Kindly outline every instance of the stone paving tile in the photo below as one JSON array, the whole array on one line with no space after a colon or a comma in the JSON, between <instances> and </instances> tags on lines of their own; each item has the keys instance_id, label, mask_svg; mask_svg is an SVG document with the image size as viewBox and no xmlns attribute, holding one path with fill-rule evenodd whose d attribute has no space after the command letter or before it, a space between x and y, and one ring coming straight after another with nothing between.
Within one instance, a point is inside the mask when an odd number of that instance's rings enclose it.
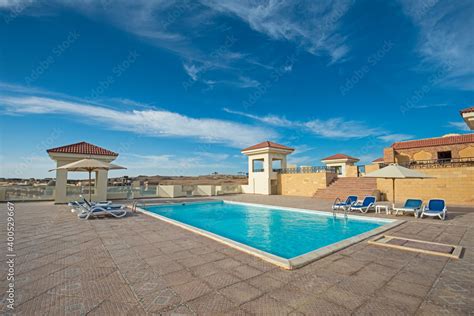
<instances>
[{"instance_id":1,"label":"stone paving tile","mask_svg":"<svg viewBox=\"0 0 474 316\"><path fill-rule=\"evenodd\" d=\"M212 292L208 294L200 297L187 303L187 306L194 312L201 315L222 314L235 309L239 306L221 294L216 292Z\"/></svg>"},{"instance_id":2,"label":"stone paving tile","mask_svg":"<svg viewBox=\"0 0 474 316\"><path fill-rule=\"evenodd\" d=\"M472 313L468 313L460 311L455 309L451 309L431 303L426 303L421 306L418 310L416 314L416 315L425 316L442 315L461 316L468 315L472 315Z\"/></svg>"},{"instance_id":3,"label":"stone paving tile","mask_svg":"<svg viewBox=\"0 0 474 316\"><path fill-rule=\"evenodd\" d=\"M214 263L218 268L223 269L231 269L239 266L243 264L240 261L232 259L233 258L227 258L217 261L214 262Z\"/></svg>"},{"instance_id":4,"label":"stone paving tile","mask_svg":"<svg viewBox=\"0 0 474 316\"><path fill-rule=\"evenodd\" d=\"M252 314L259 315L285 315L289 314L292 310L290 307L286 306L281 302L267 295L265 295L246 303L241 306L241 308L248 312Z\"/></svg>"},{"instance_id":5,"label":"stone paving tile","mask_svg":"<svg viewBox=\"0 0 474 316\"><path fill-rule=\"evenodd\" d=\"M129 316L136 315L146 315L146 311L138 304L129 304L109 301L105 300L98 306L94 309L90 311L87 315L131 315Z\"/></svg>"},{"instance_id":6,"label":"stone paving tile","mask_svg":"<svg viewBox=\"0 0 474 316\"><path fill-rule=\"evenodd\" d=\"M285 285L285 286L278 288L268 292L268 296L269 295L280 302L281 302L288 306L295 308L300 305L304 304L313 299L313 297L304 292L298 288L290 285Z\"/></svg>"},{"instance_id":7,"label":"stone paving tile","mask_svg":"<svg viewBox=\"0 0 474 316\"><path fill-rule=\"evenodd\" d=\"M385 298L378 298L374 299L370 299L363 305L354 312L353 315L407 315L407 312L391 304L391 302Z\"/></svg>"},{"instance_id":8,"label":"stone paving tile","mask_svg":"<svg viewBox=\"0 0 474 316\"><path fill-rule=\"evenodd\" d=\"M53 295L45 293L17 307L16 314L21 315L84 315L96 308L101 304L101 300L93 298L86 298L63 296Z\"/></svg>"},{"instance_id":9,"label":"stone paving tile","mask_svg":"<svg viewBox=\"0 0 474 316\"><path fill-rule=\"evenodd\" d=\"M265 292L281 287L284 283L277 280L265 274L262 274L255 277L246 280L249 284Z\"/></svg>"},{"instance_id":10,"label":"stone paving tile","mask_svg":"<svg viewBox=\"0 0 474 316\"><path fill-rule=\"evenodd\" d=\"M158 291L149 293L145 295L140 296L139 302L144 308L147 313L161 313L165 311L169 311L179 305L183 301L181 297L173 290L168 288L169 289L165 289Z\"/></svg>"},{"instance_id":11,"label":"stone paving tile","mask_svg":"<svg viewBox=\"0 0 474 316\"><path fill-rule=\"evenodd\" d=\"M364 304L369 298L366 296L359 295L356 293L350 292L340 288L337 285L325 291L321 297L323 299L346 308L351 311L356 309L360 306Z\"/></svg>"},{"instance_id":12,"label":"stone paving tile","mask_svg":"<svg viewBox=\"0 0 474 316\"><path fill-rule=\"evenodd\" d=\"M343 307L332 302L325 300L321 298L315 298L297 308L297 311L307 315L349 315L351 311Z\"/></svg>"},{"instance_id":13,"label":"stone paving tile","mask_svg":"<svg viewBox=\"0 0 474 316\"><path fill-rule=\"evenodd\" d=\"M241 279L248 279L259 275L263 273L263 272L259 270L248 265L243 265L227 270Z\"/></svg>"},{"instance_id":14,"label":"stone paving tile","mask_svg":"<svg viewBox=\"0 0 474 316\"><path fill-rule=\"evenodd\" d=\"M323 276L313 275L305 275L290 282L289 284L305 292L314 294L318 294L325 291L339 282Z\"/></svg>"},{"instance_id":15,"label":"stone paving tile","mask_svg":"<svg viewBox=\"0 0 474 316\"><path fill-rule=\"evenodd\" d=\"M223 294L223 295L239 305L254 299L263 294L263 292L256 288L245 282L240 282L229 286L219 291Z\"/></svg>"},{"instance_id":16,"label":"stone paving tile","mask_svg":"<svg viewBox=\"0 0 474 316\"><path fill-rule=\"evenodd\" d=\"M391 290L387 288L377 292L376 296L379 297L384 298L392 304L400 309L405 311L408 314L414 314L418 309L423 301L423 299L415 296L406 294Z\"/></svg>"},{"instance_id":17,"label":"stone paving tile","mask_svg":"<svg viewBox=\"0 0 474 316\"><path fill-rule=\"evenodd\" d=\"M220 289L239 282L242 280L232 274L223 272L218 272L211 275L204 278L203 277L204 282L205 282L215 289Z\"/></svg>"},{"instance_id":18,"label":"stone paving tile","mask_svg":"<svg viewBox=\"0 0 474 316\"><path fill-rule=\"evenodd\" d=\"M212 288L210 287L204 282L200 280L195 280L188 283L177 285L172 287L173 289L178 295L182 300L182 302L186 302L194 299L208 293L212 291Z\"/></svg>"},{"instance_id":19,"label":"stone paving tile","mask_svg":"<svg viewBox=\"0 0 474 316\"><path fill-rule=\"evenodd\" d=\"M164 275L163 278L166 282L168 284L171 286L183 284L190 282L196 279L191 272L186 271L181 271L175 272L168 274Z\"/></svg>"},{"instance_id":20,"label":"stone paving tile","mask_svg":"<svg viewBox=\"0 0 474 316\"><path fill-rule=\"evenodd\" d=\"M209 276L218 272L219 271L217 267L211 262L212 263L208 263L201 265L192 267L189 269L192 274L196 277L202 278L205 277Z\"/></svg>"},{"instance_id":21,"label":"stone paving tile","mask_svg":"<svg viewBox=\"0 0 474 316\"><path fill-rule=\"evenodd\" d=\"M388 288L397 292L406 294L419 297L421 298L425 298L431 288L428 286L423 285L415 283L408 282L396 279L392 279L387 285Z\"/></svg>"}]
</instances>

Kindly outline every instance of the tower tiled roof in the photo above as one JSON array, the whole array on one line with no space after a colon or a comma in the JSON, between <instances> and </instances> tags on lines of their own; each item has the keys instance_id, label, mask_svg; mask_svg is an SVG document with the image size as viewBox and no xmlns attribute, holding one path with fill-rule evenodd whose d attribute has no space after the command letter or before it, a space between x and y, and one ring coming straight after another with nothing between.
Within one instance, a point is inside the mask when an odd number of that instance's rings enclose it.
<instances>
[{"instance_id":1,"label":"tower tiled roof","mask_svg":"<svg viewBox=\"0 0 474 316\"><path fill-rule=\"evenodd\" d=\"M357 160L357 161L360 159L353 157L349 156L349 155L339 153L322 159L323 161L326 160L333 160L346 159Z\"/></svg>"},{"instance_id":2,"label":"tower tiled roof","mask_svg":"<svg viewBox=\"0 0 474 316\"><path fill-rule=\"evenodd\" d=\"M248 147L242 150L242 152L245 151L258 149L267 148L273 148L287 150L294 151L294 149L286 146L269 141L265 141L249 147Z\"/></svg>"}]
</instances>

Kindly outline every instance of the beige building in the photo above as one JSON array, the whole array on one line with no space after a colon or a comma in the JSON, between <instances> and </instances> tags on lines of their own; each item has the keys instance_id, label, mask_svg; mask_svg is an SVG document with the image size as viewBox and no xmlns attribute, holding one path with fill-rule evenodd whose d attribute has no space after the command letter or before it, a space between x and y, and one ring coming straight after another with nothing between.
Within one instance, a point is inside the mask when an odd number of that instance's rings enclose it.
<instances>
[{"instance_id":1,"label":"beige building","mask_svg":"<svg viewBox=\"0 0 474 316\"><path fill-rule=\"evenodd\" d=\"M248 185L241 186L243 193L264 194L278 194L278 170L287 168L287 155L293 152L295 150L289 147L268 141L263 142L244 149L241 152L248 157Z\"/></svg>"},{"instance_id":2,"label":"beige building","mask_svg":"<svg viewBox=\"0 0 474 316\"><path fill-rule=\"evenodd\" d=\"M352 176L357 176L357 166L355 165L360 159L343 154L338 153L334 155L327 157L321 160L327 167L332 167L336 171L337 175L341 177Z\"/></svg>"},{"instance_id":3,"label":"beige building","mask_svg":"<svg viewBox=\"0 0 474 316\"><path fill-rule=\"evenodd\" d=\"M474 107L470 107L460 111L460 113L466 123L471 130L474 130Z\"/></svg>"},{"instance_id":4,"label":"beige building","mask_svg":"<svg viewBox=\"0 0 474 316\"><path fill-rule=\"evenodd\" d=\"M82 159L89 158L100 160L109 163L117 158L119 154L103 148L86 142L81 142L74 144L48 149L47 152L49 154L50 158L56 161L56 168ZM76 190L72 189L67 186L68 170L56 170L55 197L54 196L55 203L66 203L78 199L79 194ZM101 170L96 172L95 173L95 177L92 200L99 201L103 201L107 199L108 170ZM68 192L69 188L72 192Z\"/></svg>"},{"instance_id":5,"label":"beige building","mask_svg":"<svg viewBox=\"0 0 474 316\"><path fill-rule=\"evenodd\" d=\"M394 143L389 147L384 150L384 163L412 164L454 162L469 158L474 158L474 134L449 134L442 137L414 140Z\"/></svg>"}]
</instances>

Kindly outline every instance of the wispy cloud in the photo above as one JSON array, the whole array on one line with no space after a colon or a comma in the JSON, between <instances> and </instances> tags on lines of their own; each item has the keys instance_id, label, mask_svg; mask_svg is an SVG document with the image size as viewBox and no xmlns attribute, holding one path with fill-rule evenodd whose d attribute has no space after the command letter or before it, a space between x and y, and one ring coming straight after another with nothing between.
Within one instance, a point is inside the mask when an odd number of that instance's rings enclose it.
<instances>
[{"instance_id":1,"label":"wispy cloud","mask_svg":"<svg viewBox=\"0 0 474 316\"><path fill-rule=\"evenodd\" d=\"M294 128L301 129L319 137L337 139L342 139L361 138L373 136L382 136L387 134L387 132L380 128L370 127L364 122L353 120L348 120L343 118L317 119L306 121L291 121L284 117L273 115L258 116L257 115L225 108L223 110L228 113L245 117L273 126L276 126L286 128Z\"/></svg>"},{"instance_id":2,"label":"wispy cloud","mask_svg":"<svg viewBox=\"0 0 474 316\"><path fill-rule=\"evenodd\" d=\"M448 127L450 127L460 131L471 131L465 122L449 122Z\"/></svg>"},{"instance_id":3,"label":"wispy cloud","mask_svg":"<svg viewBox=\"0 0 474 316\"><path fill-rule=\"evenodd\" d=\"M4 110L5 114L31 114L58 114L79 119L83 122L95 123L102 127L156 137L174 137L193 138L205 143L220 143L235 147L240 147L250 145L261 139L274 138L278 135L272 130L268 128L257 127L252 125L217 119L207 118L195 118L166 110L144 109L124 111L88 103L84 101L73 101L62 98L32 95L0 95L0 105Z\"/></svg>"},{"instance_id":4,"label":"wispy cloud","mask_svg":"<svg viewBox=\"0 0 474 316\"><path fill-rule=\"evenodd\" d=\"M302 47L312 54L325 54L330 56L332 62L341 61L347 55L349 48L343 35L339 34L340 21L352 5L352 1L339 0L335 1L280 1L274 0L266 1L244 0L240 1L224 0L205 0L205 4L217 11L235 15L247 23L251 28L268 36L273 39L291 41Z\"/></svg>"},{"instance_id":5,"label":"wispy cloud","mask_svg":"<svg viewBox=\"0 0 474 316\"><path fill-rule=\"evenodd\" d=\"M408 140L414 138L414 136L413 135L405 134L386 134L388 135L384 135L378 136L378 140L379 139L386 142L396 142Z\"/></svg>"},{"instance_id":6,"label":"wispy cloud","mask_svg":"<svg viewBox=\"0 0 474 316\"><path fill-rule=\"evenodd\" d=\"M317 119L306 122L304 124L305 127L315 134L322 137L331 138L349 139L352 138L361 138L378 135L382 134L384 132L380 129L367 126L364 122L357 121L351 120L347 120L343 118L332 118L325 120Z\"/></svg>"},{"instance_id":7,"label":"wispy cloud","mask_svg":"<svg viewBox=\"0 0 474 316\"><path fill-rule=\"evenodd\" d=\"M228 113L237 115L245 117L262 122L268 124L277 126L286 127L294 126L295 123L292 122L283 117L278 116L274 115L260 116L255 115L239 111L235 111L228 108L223 108L224 111Z\"/></svg>"},{"instance_id":8,"label":"wispy cloud","mask_svg":"<svg viewBox=\"0 0 474 316\"><path fill-rule=\"evenodd\" d=\"M413 22L419 29L419 38L417 50L423 56L423 60L426 65L448 69L446 76L442 81L443 84L466 90L474 90L474 69L473 65L474 37L471 32L474 28L474 2L470 0L448 1L441 1L437 0L429 1L422 1L400 0L405 13L411 18Z\"/></svg>"}]
</instances>

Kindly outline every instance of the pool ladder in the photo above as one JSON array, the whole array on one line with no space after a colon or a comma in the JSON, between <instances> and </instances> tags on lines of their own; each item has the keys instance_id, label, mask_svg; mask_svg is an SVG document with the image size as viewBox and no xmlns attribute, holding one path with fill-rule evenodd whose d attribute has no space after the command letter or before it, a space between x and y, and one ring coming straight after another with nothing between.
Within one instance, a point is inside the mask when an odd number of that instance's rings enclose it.
<instances>
[{"instance_id":1,"label":"pool ladder","mask_svg":"<svg viewBox=\"0 0 474 316\"><path fill-rule=\"evenodd\" d=\"M347 213L349 210L349 208L347 207L343 207L344 213L344 218L347 219L348 217ZM336 214L336 210L337 209L333 208L333 217L336 218L337 212Z\"/></svg>"}]
</instances>

